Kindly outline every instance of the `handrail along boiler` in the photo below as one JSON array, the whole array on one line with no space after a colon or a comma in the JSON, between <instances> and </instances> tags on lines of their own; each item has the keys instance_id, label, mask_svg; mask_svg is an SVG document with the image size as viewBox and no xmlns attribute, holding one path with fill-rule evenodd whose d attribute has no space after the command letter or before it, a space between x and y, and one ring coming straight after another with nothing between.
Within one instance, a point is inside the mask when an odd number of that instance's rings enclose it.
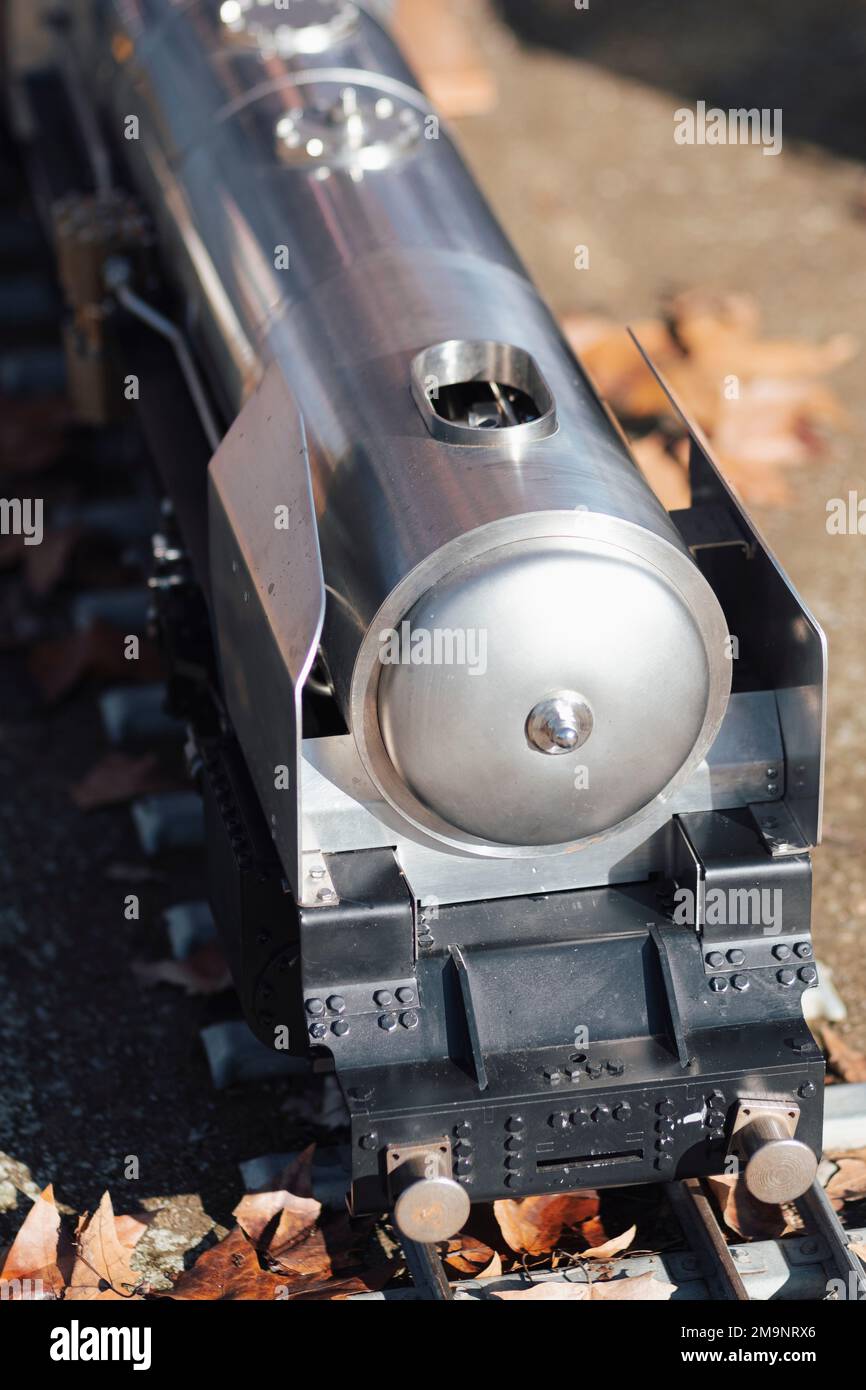
<instances>
[{"instance_id":1,"label":"handrail along boiler","mask_svg":"<svg viewBox=\"0 0 866 1390\"><path fill-rule=\"evenodd\" d=\"M810 939L810 851L820 836L825 640L692 431L690 508L668 513L660 506L372 6L344 1L78 0L67 39L96 105L154 222L206 384L231 425L209 463L206 591L219 662L223 725L201 738L213 901L252 1028L271 1046L281 1029L294 1051L333 1062L351 1113L354 1209L393 1207L405 1235L428 1242L458 1229L472 1200L708 1174L739 1154L751 1189L765 1201L788 1200L809 1186L820 1146L822 1062L802 1018L801 994L816 982Z\"/></svg>"}]
</instances>

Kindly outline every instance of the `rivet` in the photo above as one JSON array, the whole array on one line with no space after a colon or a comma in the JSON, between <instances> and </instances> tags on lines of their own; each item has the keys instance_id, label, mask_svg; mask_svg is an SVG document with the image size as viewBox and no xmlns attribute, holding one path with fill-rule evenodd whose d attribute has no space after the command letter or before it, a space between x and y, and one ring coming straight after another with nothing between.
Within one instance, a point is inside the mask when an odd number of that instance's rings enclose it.
<instances>
[{"instance_id":1,"label":"rivet","mask_svg":"<svg viewBox=\"0 0 866 1390\"><path fill-rule=\"evenodd\" d=\"M710 989L714 992L726 992L728 985L727 980L719 976L715 976L710 979L709 984Z\"/></svg>"},{"instance_id":2,"label":"rivet","mask_svg":"<svg viewBox=\"0 0 866 1390\"><path fill-rule=\"evenodd\" d=\"M796 956L801 959L811 959L813 952L810 942L800 942L795 945L794 950Z\"/></svg>"},{"instance_id":3,"label":"rivet","mask_svg":"<svg viewBox=\"0 0 866 1390\"><path fill-rule=\"evenodd\" d=\"M415 998L415 993L413 989L409 987L401 987L396 990L396 996L398 1001L403 1004L409 1004L413 1002Z\"/></svg>"},{"instance_id":4,"label":"rivet","mask_svg":"<svg viewBox=\"0 0 866 1390\"><path fill-rule=\"evenodd\" d=\"M313 1016L319 1016L324 1013L325 1009L324 1002L318 998L311 998L306 1001L306 1011Z\"/></svg>"},{"instance_id":5,"label":"rivet","mask_svg":"<svg viewBox=\"0 0 866 1390\"><path fill-rule=\"evenodd\" d=\"M777 972L777 981L782 985L786 987L791 985L795 978L793 970L787 969L782 969Z\"/></svg>"},{"instance_id":6,"label":"rivet","mask_svg":"<svg viewBox=\"0 0 866 1390\"><path fill-rule=\"evenodd\" d=\"M335 1012L340 1013L344 1011L346 1006L345 999L339 995L333 995L328 997L327 1004L329 1009Z\"/></svg>"},{"instance_id":7,"label":"rivet","mask_svg":"<svg viewBox=\"0 0 866 1390\"><path fill-rule=\"evenodd\" d=\"M747 990L750 986L750 981L746 975L736 975L732 977L731 983L734 989L741 992Z\"/></svg>"},{"instance_id":8,"label":"rivet","mask_svg":"<svg viewBox=\"0 0 866 1390\"><path fill-rule=\"evenodd\" d=\"M791 955L791 949L786 945L781 944L773 947L773 955L777 960L782 961L788 960Z\"/></svg>"},{"instance_id":9,"label":"rivet","mask_svg":"<svg viewBox=\"0 0 866 1390\"><path fill-rule=\"evenodd\" d=\"M724 963L724 957L722 953L718 951L712 951L707 954L706 959L707 964L713 968L720 968Z\"/></svg>"},{"instance_id":10,"label":"rivet","mask_svg":"<svg viewBox=\"0 0 866 1390\"><path fill-rule=\"evenodd\" d=\"M309 1031L310 1035L314 1038L320 1038L324 1037L327 1031L326 1026L321 1023L316 1023L310 1026Z\"/></svg>"},{"instance_id":11,"label":"rivet","mask_svg":"<svg viewBox=\"0 0 866 1390\"><path fill-rule=\"evenodd\" d=\"M362 1149L368 1151L377 1148L378 1144L378 1138L376 1132L368 1132L360 1137L359 1144Z\"/></svg>"},{"instance_id":12,"label":"rivet","mask_svg":"<svg viewBox=\"0 0 866 1390\"><path fill-rule=\"evenodd\" d=\"M808 1081L801 1084L798 1089L798 1095L802 1098L808 1098L812 1096L816 1093L816 1088L815 1083Z\"/></svg>"},{"instance_id":13,"label":"rivet","mask_svg":"<svg viewBox=\"0 0 866 1390\"><path fill-rule=\"evenodd\" d=\"M745 954L740 948L735 948L727 951L727 959L730 964L736 966L742 965L745 960Z\"/></svg>"},{"instance_id":14,"label":"rivet","mask_svg":"<svg viewBox=\"0 0 866 1390\"><path fill-rule=\"evenodd\" d=\"M812 965L801 968L798 973L800 980L807 984L814 984L817 980L817 969Z\"/></svg>"},{"instance_id":15,"label":"rivet","mask_svg":"<svg viewBox=\"0 0 866 1390\"><path fill-rule=\"evenodd\" d=\"M393 1013L387 1013L379 1016L378 1021L379 1028L389 1032L394 1030L397 1026L397 1016Z\"/></svg>"},{"instance_id":16,"label":"rivet","mask_svg":"<svg viewBox=\"0 0 866 1390\"><path fill-rule=\"evenodd\" d=\"M417 1012L412 1010L401 1013L399 1021L402 1027L409 1030L413 1029L418 1026L419 1018Z\"/></svg>"},{"instance_id":17,"label":"rivet","mask_svg":"<svg viewBox=\"0 0 866 1390\"><path fill-rule=\"evenodd\" d=\"M377 990L373 996L374 1002L382 1008L388 1008L393 1002L393 996L389 990Z\"/></svg>"},{"instance_id":18,"label":"rivet","mask_svg":"<svg viewBox=\"0 0 866 1390\"><path fill-rule=\"evenodd\" d=\"M343 1019L339 1019L332 1024L332 1031L336 1036L341 1037L347 1035L350 1030L350 1025L348 1021Z\"/></svg>"}]
</instances>

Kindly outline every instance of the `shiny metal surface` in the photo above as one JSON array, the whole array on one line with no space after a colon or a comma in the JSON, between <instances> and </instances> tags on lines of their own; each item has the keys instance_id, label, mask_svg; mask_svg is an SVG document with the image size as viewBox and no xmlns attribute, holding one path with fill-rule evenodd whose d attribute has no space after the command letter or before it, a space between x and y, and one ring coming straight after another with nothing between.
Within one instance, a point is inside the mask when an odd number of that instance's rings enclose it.
<instances>
[{"instance_id":1,"label":"shiny metal surface","mask_svg":"<svg viewBox=\"0 0 866 1390\"><path fill-rule=\"evenodd\" d=\"M322 628L325 596L302 421L287 390L279 364L273 364L215 453L209 472L210 585L225 702L295 897L299 903L332 903L337 897L320 854L303 854L301 758L301 702L304 680L314 660ZM241 657L246 649L255 653L255 660Z\"/></svg>"},{"instance_id":2,"label":"shiny metal surface","mask_svg":"<svg viewBox=\"0 0 866 1390\"><path fill-rule=\"evenodd\" d=\"M202 349L215 367L228 414L238 411L269 363L277 362L303 416L328 602L322 640L337 695L367 773L411 837L482 857L528 857L578 847L624 827L650 834L665 803L700 763L719 729L731 684L722 611L671 522L636 469L620 434L590 386L388 35L366 11L341 28L339 0L317 7L316 33L326 10L335 21L327 46L256 33L250 9L213 0L77 0L79 50L118 131L133 111L140 129L125 149L177 272ZM555 431L542 436L523 426L493 430L481 445L435 437L411 387L419 353L452 343L493 345L495 361L531 360L551 398ZM381 630L398 628L413 610L434 623L445 599L455 614L487 627L492 673L458 683L434 663L413 668L407 684L380 662ZM591 790L577 797L569 758L537 758L525 743L526 714L547 691L573 688L585 693L597 717L589 749ZM369 132L371 113L388 124L403 110L419 135L386 160ZM299 132L304 160L285 158L291 132ZM313 127L342 133L333 147ZM645 621L628 623L633 603Z\"/></svg>"},{"instance_id":3,"label":"shiny metal surface","mask_svg":"<svg viewBox=\"0 0 866 1390\"><path fill-rule=\"evenodd\" d=\"M782 1121L774 1116L766 1115L757 1118L739 1132L738 1138L746 1161L744 1175L746 1186L753 1197L766 1204L779 1205L792 1201L805 1193L814 1181L817 1170L817 1157L806 1144L792 1136Z\"/></svg>"},{"instance_id":4,"label":"shiny metal surface","mask_svg":"<svg viewBox=\"0 0 866 1390\"><path fill-rule=\"evenodd\" d=\"M463 651L433 652L433 665L385 663L379 676L376 713L367 715L367 757L386 796L421 826L454 843L459 837L452 828L499 845L550 847L598 836L639 814L689 766L699 761L717 730L721 691L711 689L711 642L692 615L701 593L684 595L661 570L622 546L549 535L489 549L428 587L408 615L413 632L466 634ZM540 757L526 738L527 715L549 692L562 688L580 690L594 713L591 738L556 758ZM378 727L396 777L392 776L374 741ZM704 721L714 705L714 723L709 737ZM716 652L722 651L725 630L718 625ZM448 656L464 657L461 665L445 660ZM556 517L549 518L549 532L556 532Z\"/></svg>"},{"instance_id":5,"label":"shiny metal surface","mask_svg":"<svg viewBox=\"0 0 866 1390\"><path fill-rule=\"evenodd\" d=\"M785 771L778 719L773 692L749 692L732 696L721 730L707 757L670 801L657 801L650 821L623 829L582 849L579 854L483 859L445 851L432 838L407 834L405 823L382 798L362 765L353 739L349 735L304 740L302 760L304 852L321 854L392 846L416 903L429 911L448 903L636 881L666 868L665 827L675 812L728 808L768 802L766 768L771 765Z\"/></svg>"},{"instance_id":6,"label":"shiny metal surface","mask_svg":"<svg viewBox=\"0 0 866 1390\"><path fill-rule=\"evenodd\" d=\"M575 691L558 691L537 703L530 712L526 721L525 732L530 747L547 755L559 756L575 750L581 746L591 734L594 720L591 708L585 699Z\"/></svg>"}]
</instances>

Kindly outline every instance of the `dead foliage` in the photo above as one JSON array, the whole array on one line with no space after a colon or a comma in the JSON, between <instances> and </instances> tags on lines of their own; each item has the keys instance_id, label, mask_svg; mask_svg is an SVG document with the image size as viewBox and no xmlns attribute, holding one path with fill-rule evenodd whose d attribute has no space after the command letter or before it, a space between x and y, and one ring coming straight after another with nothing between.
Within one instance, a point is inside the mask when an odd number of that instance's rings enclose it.
<instances>
[{"instance_id":1,"label":"dead foliage","mask_svg":"<svg viewBox=\"0 0 866 1390\"><path fill-rule=\"evenodd\" d=\"M817 1032L827 1058L828 1069L842 1081L852 1083L866 1082L866 1056L845 1041L833 1026L822 1020L816 1020L812 1025L813 1031Z\"/></svg>"},{"instance_id":2,"label":"dead foliage","mask_svg":"<svg viewBox=\"0 0 866 1390\"><path fill-rule=\"evenodd\" d=\"M232 979L228 964L219 945L210 941L183 960L167 959L151 962L138 960L133 962L132 967L137 978L143 985L148 986L164 983L181 986L189 996L206 996L219 993L231 987Z\"/></svg>"},{"instance_id":3,"label":"dead foliage","mask_svg":"<svg viewBox=\"0 0 866 1390\"><path fill-rule=\"evenodd\" d=\"M827 430L847 426L846 413L822 379L856 355L857 342L843 333L822 344L764 338L757 303L747 295L723 295L695 290L674 297L664 317L634 324L635 335L686 411L708 437L724 475L746 501L758 504L786 503L790 498L789 470L814 461L822 451ZM593 380L616 414L638 438L634 449L651 485L669 509L689 505L686 435L676 412L623 327L604 317L576 314L565 318L563 330Z\"/></svg>"},{"instance_id":4,"label":"dead foliage","mask_svg":"<svg viewBox=\"0 0 866 1390\"><path fill-rule=\"evenodd\" d=\"M136 756L119 751L112 751L102 757L71 790L72 799L81 810L90 811L129 802L138 797L177 789L182 784L178 776L167 767L159 755L150 753Z\"/></svg>"},{"instance_id":5,"label":"dead foliage","mask_svg":"<svg viewBox=\"0 0 866 1390\"><path fill-rule=\"evenodd\" d=\"M28 661L30 673L46 705L52 705L69 695L88 678L114 682L148 683L158 680L164 674L161 656L156 644L143 637L139 639L139 655L137 660L128 660L125 655L125 634L107 623L98 620L83 631L37 643L29 650Z\"/></svg>"}]
</instances>

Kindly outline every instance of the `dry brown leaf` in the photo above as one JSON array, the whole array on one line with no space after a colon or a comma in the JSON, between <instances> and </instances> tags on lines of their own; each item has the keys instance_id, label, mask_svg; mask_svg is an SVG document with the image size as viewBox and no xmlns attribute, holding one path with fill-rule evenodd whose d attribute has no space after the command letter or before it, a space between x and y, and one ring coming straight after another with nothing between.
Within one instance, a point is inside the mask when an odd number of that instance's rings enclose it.
<instances>
[{"instance_id":1,"label":"dry brown leaf","mask_svg":"<svg viewBox=\"0 0 866 1390\"><path fill-rule=\"evenodd\" d=\"M596 1192L589 1190L564 1195L543 1196L501 1200L494 1203L494 1214L506 1243L516 1252L537 1255L551 1253L564 1233L597 1215L600 1201Z\"/></svg>"},{"instance_id":2,"label":"dry brown leaf","mask_svg":"<svg viewBox=\"0 0 866 1390\"><path fill-rule=\"evenodd\" d=\"M233 1214L242 1230L259 1249L266 1253L273 1247L278 1249L298 1238L318 1221L321 1211L321 1204L313 1198L297 1196L285 1190L246 1194L234 1210Z\"/></svg>"},{"instance_id":3,"label":"dry brown leaf","mask_svg":"<svg viewBox=\"0 0 866 1390\"><path fill-rule=\"evenodd\" d=\"M866 1057L846 1042L832 1025L821 1021L815 1021L814 1028L819 1034L825 1050L829 1067L840 1076L843 1081L851 1083L859 1083L866 1082Z\"/></svg>"},{"instance_id":4,"label":"dry brown leaf","mask_svg":"<svg viewBox=\"0 0 866 1390\"><path fill-rule=\"evenodd\" d=\"M822 428L847 426L849 421L835 394L819 379L849 361L858 349L855 340L843 333L823 344L761 339L759 307L747 296L690 292L674 299L670 307L670 328L659 319L634 325L635 334L689 416L710 436L715 456L727 479L749 501L767 505L791 500L786 470L814 459L823 448ZM599 390L622 420L657 420L682 426L665 395L622 326L598 316L571 315L562 322L565 333ZM653 487L668 507L681 505L683 483L655 431L635 445Z\"/></svg>"},{"instance_id":5,"label":"dry brown leaf","mask_svg":"<svg viewBox=\"0 0 866 1390\"><path fill-rule=\"evenodd\" d=\"M37 400L15 399L6 395L0 415L0 457L3 474L38 473L57 462L63 448L64 432L71 420L70 404L63 398L41 397Z\"/></svg>"},{"instance_id":6,"label":"dry brown leaf","mask_svg":"<svg viewBox=\"0 0 866 1390\"><path fill-rule=\"evenodd\" d=\"M68 695L89 676L107 680L146 683L158 680L163 673L163 663L158 647L146 639L140 638L138 660L127 660L124 654L126 635L109 624L98 621L86 630L36 644L31 648L28 659L30 672L46 703L53 704Z\"/></svg>"},{"instance_id":7,"label":"dry brown leaf","mask_svg":"<svg viewBox=\"0 0 866 1390\"><path fill-rule=\"evenodd\" d=\"M749 1191L742 1177L730 1175L713 1175L706 1180L715 1198L725 1224L736 1234L748 1239L775 1239L790 1229L784 1209L757 1201Z\"/></svg>"},{"instance_id":8,"label":"dry brown leaf","mask_svg":"<svg viewBox=\"0 0 866 1390\"><path fill-rule=\"evenodd\" d=\"M592 1247L582 1252L581 1259L608 1259L620 1253L631 1245L637 1233L637 1228L635 1224L620 1236L607 1240L603 1244Z\"/></svg>"},{"instance_id":9,"label":"dry brown leaf","mask_svg":"<svg viewBox=\"0 0 866 1390\"><path fill-rule=\"evenodd\" d=\"M142 1212L134 1214L115 1216L115 1228L118 1239L123 1246L129 1250L133 1250L142 1236L155 1219L155 1213Z\"/></svg>"},{"instance_id":10,"label":"dry brown leaf","mask_svg":"<svg viewBox=\"0 0 866 1390\"><path fill-rule=\"evenodd\" d=\"M687 468L670 453L661 434L655 431L631 443L632 451L651 488L666 509L671 510L686 508L690 505L691 493Z\"/></svg>"},{"instance_id":11,"label":"dry brown leaf","mask_svg":"<svg viewBox=\"0 0 866 1390\"><path fill-rule=\"evenodd\" d=\"M850 1242L849 1245L850 1250L856 1255L866 1264L866 1242Z\"/></svg>"},{"instance_id":12,"label":"dry brown leaf","mask_svg":"<svg viewBox=\"0 0 866 1390\"><path fill-rule=\"evenodd\" d=\"M54 1202L53 1187L49 1184L35 1200L3 1262L0 1277L9 1292L5 1296L14 1301L25 1296L33 1297L34 1281L41 1281L43 1299L59 1299L66 1282L63 1269L68 1267L71 1252L66 1247L59 1213ZM20 1293L15 1285L15 1281L21 1281Z\"/></svg>"},{"instance_id":13,"label":"dry brown leaf","mask_svg":"<svg viewBox=\"0 0 866 1390\"><path fill-rule=\"evenodd\" d=\"M482 1242L469 1235L459 1235L450 1241L442 1257L446 1264L464 1278L485 1277L498 1259L501 1270L501 1261L496 1253Z\"/></svg>"},{"instance_id":14,"label":"dry brown leaf","mask_svg":"<svg viewBox=\"0 0 866 1390\"><path fill-rule=\"evenodd\" d=\"M212 942L201 947L184 960L167 959L153 962L133 961L132 966L134 973L142 984L149 986L159 983L167 983L183 987L188 995L205 996L219 993L231 986L232 978L227 962L218 943Z\"/></svg>"},{"instance_id":15,"label":"dry brown leaf","mask_svg":"<svg viewBox=\"0 0 866 1390\"><path fill-rule=\"evenodd\" d=\"M165 768L157 753L134 756L114 750L101 758L71 790L72 799L80 809L88 811L128 802L140 796L155 794L179 788L179 779Z\"/></svg>"},{"instance_id":16,"label":"dry brown leaf","mask_svg":"<svg viewBox=\"0 0 866 1390\"><path fill-rule=\"evenodd\" d=\"M642 419L670 414L670 406L666 396L624 327L609 319L571 314L561 322L567 339L602 396L610 402L615 412L627 419ZM679 352L665 325L656 319L635 324L634 331L639 341L657 366L669 365Z\"/></svg>"},{"instance_id":17,"label":"dry brown leaf","mask_svg":"<svg viewBox=\"0 0 866 1390\"><path fill-rule=\"evenodd\" d=\"M628 1278L622 1278L610 1281L597 1281L589 1284L572 1281L559 1281L553 1280L536 1284L528 1290L504 1290L494 1295L497 1300L518 1301L668 1301L676 1290L676 1286L657 1279L650 1273Z\"/></svg>"},{"instance_id":18,"label":"dry brown leaf","mask_svg":"<svg viewBox=\"0 0 866 1390\"><path fill-rule=\"evenodd\" d=\"M838 1165L836 1172L832 1175L825 1189L828 1197L837 1210L846 1202L866 1200L866 1149L848 1154L832 1155L832 1161Z\"/></svg>"},{"instance_id":19,"label":"dry brown leaf","mask_svg":"<svg viewBox=\"0 0 866 1390\"><path fill-rule=\"evenodd\" d=\"M241 1228L237 1227L223 1240L200 1256L194 1265L180 1276L168 1297L174 1300L194 1301L201 1300L269 1300L286 1297L288 1293L288 1282L261 1268L256 1250L248 1240Z\"/></svg>"},{"instance_id":20,"label":"dry brown leaf","mask_svg":"<svg viewBox=\"0 0 866 1390\"><path fill-rule=\"evenodd\" d=\"M122 1242L118 1235L110 1194L105 1192L96 1211L92 1216L82 1218L76 1237L76 1256L65 1298L74 1301L115 1301L141 1298L136 1291L142 1279L130 1266L131 1248Z\"/></svg>"}]
</instances>

